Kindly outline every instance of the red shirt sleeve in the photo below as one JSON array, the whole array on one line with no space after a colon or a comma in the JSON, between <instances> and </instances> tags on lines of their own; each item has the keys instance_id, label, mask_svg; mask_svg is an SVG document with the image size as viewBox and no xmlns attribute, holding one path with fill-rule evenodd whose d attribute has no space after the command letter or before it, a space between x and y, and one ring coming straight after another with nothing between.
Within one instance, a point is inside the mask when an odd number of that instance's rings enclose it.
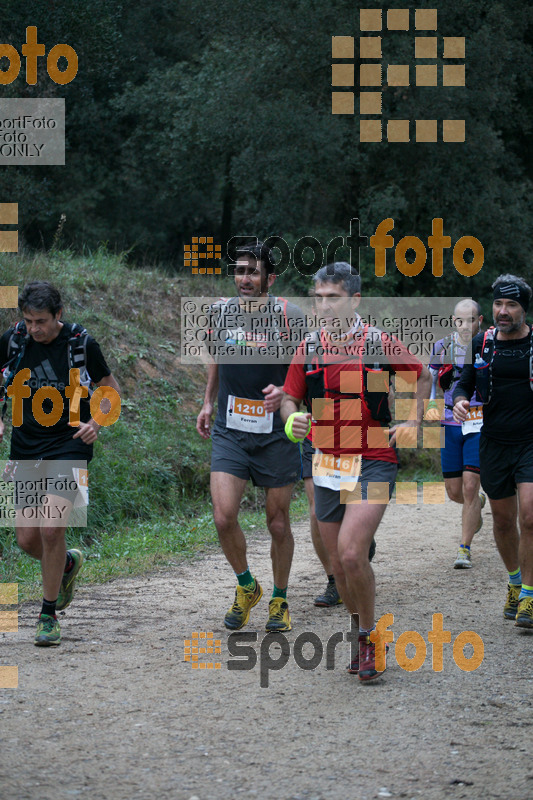
<instances>
[{"instance_id":1,"label":"red shirt sleeve","mask_svg":"<svg viewBox=\"0 0 533 800\"><path fill-rule=\"evenodd\" d=\"M416 372L417 379L423 370L423 365L418 358L412 355L401 341L395 337L382 331L382 345L385 357L389 362L393 372L410 371Z\"/></svg>"},{"instance_id":2,"label":"red shirt sleeve","mask_svg":"<svg viewBox=\"0 0 533 800\"><path fill-rule=\"evenodd\" d=\"M305 379L305 367L302 356L305 352L305 341L300 343L298 348L289 367L283 388L285 393L299 400L303 400L307 391L307 387Z\"/></svg>"}]
</instances>

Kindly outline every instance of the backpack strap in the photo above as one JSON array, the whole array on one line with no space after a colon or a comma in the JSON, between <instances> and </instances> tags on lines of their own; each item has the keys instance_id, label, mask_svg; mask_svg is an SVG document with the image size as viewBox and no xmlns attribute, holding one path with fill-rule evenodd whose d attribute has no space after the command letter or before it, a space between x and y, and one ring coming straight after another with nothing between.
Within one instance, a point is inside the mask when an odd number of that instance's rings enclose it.
<instances>
[{"instance_id":1,"label":"backpack strap","mask_svg":"<svg viewBox=\"0 0 533 800\"><path fill-rule=\"evenodd\" d=\"M481 349L481 354L476 355L476 362L479 357L481 359L480 368L483 364L488 364L488 385L486 393L486 397L483 401L484 405L490 401L492 394L492 367L495 351L495 339L496 331L494 327L491 327L485 332ZM529 341L530 345L529 366L529 386L533 392L533 327L529 324Z\"/></svg>"},{"instance_id":2,"label":"backpack strap","mask_svg":"<svg viewBox=\"0 0 533 800\"><path fill-rule=\"evenodd\" d=\"M18 322L15 326L8 342L8 360L2 368L4 376L4 382L0 390L0 399L4 401L1 414L1 419L4 419L7 409L7 390L14 379L30 338L26 328L24 320Z\"/></svg>"},{"instance_id":3,"label":"backpack strap","mask_svg":"<svg viewBox=\"0 0 533 800\"><path fill-rule=\"evenodd\" d=\"M323 350L320 346L321 342L320 341L319 331L315 330L308 333L305 339L306 355L317 360L316 365L309 361L304 364L304 368L306 372L311 372L318 365L320 368L323 364L323 360L322 356Z\"/></svg>"},{"instance_id":4,"label":"backpack strap","mask_svg":"<svg viewBox=\"0 0 533 800\"><path fill-rule=\"evenodd\" d=\"M476 396L484 405L490 402L492 395L492 366L495 350L495 327L490 327L484 334L480 352L476 354L474 365L476 372Z\"/></svg>"},{"instance_id":5,"label":"backpack strap","mask_svg":"<svg viewBox=\"0 0 533 800\"><path fill-rule=\"evenodd\" d=\"M491 364L494 355L495 341L495 328L492 326L488 328L484 335L481 350L481 357L487 364ZM484 356L488 356L487 358Z\"/></svg>"},{"instance_id":6,"label":"backpack strap","mask_svg":"<svg viewBox=\"0 0 533 800\"><path fill-rule=\"evenodd\" d=\"M362 391L357 393L343 392L331 389L328 385L327 368L336 364L348 363L344 359L340 362L325 364L322 357L324 350L321 333L315 331L308 335L306 342L307 355L313 358L305 364L305 374L308 391L306 403L309 407L309 400L328 395L336 399L362 397L373 419L387 425L391 418L388 406L388 391L368 392L368 371L390 371L390 363L384 364L380 361L375 361L373 365L365 366L363 352L367 344L367 338L369 334L375 351L369 355L383 359L384 353L380 329L366 325L362 334L362 342L358 343L359 355L354 357L361 374Z\"/></svg>"},{"instance_id":7,"label":"backpack strap","mask_svg":"<svg viewBox=\"0 0 533 800\"><path fill-rule=\"evenodd\" d=\"M85 386L89 391L89 397L92 393L93 382L87 370L87 342L89 334L83 326L77 323L71 323L68 342L68 361L69 369L79 369L80 375L80 385Z\"/></svg>"},{"instance_id":8,"label":"backpack strap","mask_svg":"<svg viewBox=\"0 0 533 800\"><path fill-rule=\"evenodd\" d=\"M278 304L281 303L283 308L283 313L285 325L285 329L287 338L290 338L290 328L287 315L287 310L288 300L285 298L277 296L273 298L274 300L274 311L280 310L278 308Z\"/></svg>"},{"instance_id":9,"label":"backpack strap","mask_svg":"<svg viewBox=\"0 0 533 800\"><path fill-rule=\"evenodd\" d=\"M382 336L383 332L378 328L366 325L364 333L364 342L365 354L368 354L367 338L370 337L373 350L372 354L380 359L375 361L372 366L365 364L363 355L362 364L363 386L363 398L373 419L378 421L383 425L388 425L391 420L391 416L388 404L388 390L373 391L369 391L368 386L368 372L386 372L389 376L389 382L390 380L391 365L385 357L383 346Z\"/></svg>"},{"instance_id":10,"label":"backpack strap","mask_svg":"<svg viewBox=\"0 0 533 800\"><path fill-rule=\"evenodd\" d=\"M15 360L20 361L30 337L26 328L25 321L20 321L14 326L13 331L8 342L8 360L2 368L4 370L12 364Z\"/></svg>"}]
</instances>

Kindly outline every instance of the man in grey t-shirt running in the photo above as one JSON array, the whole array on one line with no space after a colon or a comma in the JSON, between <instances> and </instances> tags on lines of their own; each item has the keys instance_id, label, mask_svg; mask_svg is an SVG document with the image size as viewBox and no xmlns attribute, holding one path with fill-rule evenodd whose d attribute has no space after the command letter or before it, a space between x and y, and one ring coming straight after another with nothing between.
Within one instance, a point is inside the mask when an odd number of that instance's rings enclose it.
<instances>
[{"instance_id":1,"label":"man in grey t-shirt running","mask_svg":"<svg viewBox=\"0 0 533 800\"><path fill-rule=\"evenodd\" d=\"M248 567L246 541L238 520L238 514L247 479L265 488L267 526L272 538L271 554L274 584L266 630L274 632L291 630L291 622L287 600L287 588L294 547L289 517L289 507L293 485L299 479L301 465L298 445L287 440L279 412L287 366L270 356L294 336L299 339L303 335L304 321L299 308L284 301L280 303L268 293L276 278L269 248L260 244L241 250L235 266L235 280L238 296L221 305L214 327L215 351L219 354L232 348L241 353L237 363L226 363L225 359L209 365L204 403L197 420L197 431L205 439L212 437L211 486L214 519L222 549L237 578L238 583L233 604L225 616L224 623L229 630L238 630L248 622L251 609L261 600L263 589ZM215 423L211 432L211 422L217 395L218 407Z\"/></svg>"}]
</instances>

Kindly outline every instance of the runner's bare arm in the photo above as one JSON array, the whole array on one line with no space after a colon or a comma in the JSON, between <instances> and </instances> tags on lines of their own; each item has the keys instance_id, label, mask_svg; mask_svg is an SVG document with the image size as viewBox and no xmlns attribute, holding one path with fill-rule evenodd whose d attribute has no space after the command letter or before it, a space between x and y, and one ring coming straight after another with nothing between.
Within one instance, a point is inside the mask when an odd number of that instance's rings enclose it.
<instances>
[{"instance_id":1,"label":"runner's bare arm","mask_svg":"<svg viewBox=\"0 0 533 800\"><path fill-rule=\"evenodd\" d=\"M284 393L283 392L283 387L270 384L262 390L265 397L264 402L265 410L268 412L275 412L280 408Z\"/></svg>"},{"instance_id":2,"label":"runner's bare arm","mask_svg":"<svg viewBox=\"0 0 533 800\"><path fill-rule=\"evenodd\" d=\"M417 406L417 421L412 420L407 421L390 428L389 446L395 445L398 428L420 427L424 413L424 400L428 398L431 390L431 376L428 369L424 367L417 380L417 386L415 394L415 398Z\"/></svg>"},{"instance_id":3,"label":"runner's bare arm","mask_svg":"<svg viewBox=\"0 0 533 800\"><path fill-rule=\"evenodd\" d=\"M97 439L98 433L101 427L93 418L88 423L80 422L74 435L73 438L81 438L85 444L92 444ZM115 390L120 396L120 386L112 374L109 374L95 384L98 387L107 386ZM107 414L111 409L111 401L107 398L103 398L100 407L103 414Z\"/></svg>"},{"instance_id":4,"label":"runner's bare arm","mask_svg":"<svg viewBox=\"0 0 533 800\"><path fill-rule=\"evenodd\" d=\"M458 396L455 400L453 411L453 417L456 422L461 423L465 421L467 417L470 406L470 402L467 397Z\"/></svg>"},{"instance_id":5,"label":"runner's bare arm","mask_svg":"<svg viewBox=\"0 0 533 800\"><path fill-rule=\"evenodd\" d=\"M434 369L430 369L430 373L432 378L432 384L430 396L430 399L424 419L427 421L440 421L441 417L441 411L440 411L436 401L438 373L438 370Z\"/></svg>"},{"instance_id":6,"label":"runner's bare arm","mask_svg":"<svg viewBox=\"0 0 533 800\"><path fill-rule=\"evenodd\" d=\"M280 410L280 414L283 422L285 422L292 413L298 412L300 407L301 401L288 394L284 393L281 404Z\"/></svg>"},{"instance_id":7,"label":"runner's bare arm","mask_svg":"<svg viewBox=\"0 0 533 800\"><path fill-rule=\"evenodd\" d=\"M283 421L285 423L290 415L299 411L301 401L285 393L284 393L281 404L280 414ZM307 435L309 426L309 421L311 418L311 413L301 413L293 420L292 431L295 437L302 439Z\"/></svg>"},{"instance_id":8,"label":"runner's bare arm","mask_svg":"<svg viewBox=\"0 0 533 800\"><path fill-rule=\"evenodd\" d=\"M213 413L215 400L218 392L219 376L217 364L210 364L208 367L208 377L203 406L197 418L196 427L197 431L202 438L208 439L211 432L211 424Z\"/></svg>"}]
</instances>

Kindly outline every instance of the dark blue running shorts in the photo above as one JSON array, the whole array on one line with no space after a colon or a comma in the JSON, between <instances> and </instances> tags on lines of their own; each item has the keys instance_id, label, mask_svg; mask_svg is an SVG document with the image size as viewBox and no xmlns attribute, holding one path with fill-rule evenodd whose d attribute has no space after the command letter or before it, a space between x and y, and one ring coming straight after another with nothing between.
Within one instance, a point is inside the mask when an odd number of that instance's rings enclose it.
<instances>
[{"instance_id":1,"label":"dark blue running shorts","mask_svg":"<svg viewBox=\"0 0 533 800\"><path fill-rule=\"evenodd\" d=\"M479 474L480 468L479 449L480 433L472 433L463 435L460 425L444 424L445 447L441 449L441 467L444 478L461 477L465 470Z\"/></svg>"}]
</instances>

